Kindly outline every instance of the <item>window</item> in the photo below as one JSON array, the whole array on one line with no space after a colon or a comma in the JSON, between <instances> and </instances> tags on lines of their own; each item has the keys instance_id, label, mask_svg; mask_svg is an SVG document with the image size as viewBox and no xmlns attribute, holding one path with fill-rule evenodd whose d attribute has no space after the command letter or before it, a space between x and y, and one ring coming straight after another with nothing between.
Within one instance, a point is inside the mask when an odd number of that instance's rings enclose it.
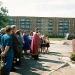
<instances>
[{"instance_id":1,"label":"window","mask_svg":"<svg viewBox=\"0 0 75 75\"><path fill-rule=\"evenodd\" d=\"M13 21L9 21L9 25L15 25L15 22Z\"/></svg>"},{"instance_id":2,"label":"window","mask_svg":"<svg viewBox=\"0 0 75 75\"><path fill-rule=\"evenodd\" d=\"M47 28L51 29L54 27L51 26Z\"/></svg>"},{"instance_id":3,"label":"window","mask_svg":"<svg viewBox=\"0 0 75 75\"><path fill-rule=\"evenodd\" d=\"M24 22L20 22L20 25L24 25L25 23Z\"/></svg>"},{"instance_id":4,"label":"window","mask_svg":"<svg viewBox=\"0 0 75 75\"><path fill-rule=\"evenodd\" d=\"M60 34L60 36L64 34L62 33L58 33L59 36Z\"/></svg>"},{"instance_id":5,"label":"window","mask_svg":"<svg viewBox=\"0 0 75 75\"><path fill-rule=\"evenodd\" d=\"M59 20L59 23L63 23L63 20Z\"/></svg>"},{"instance_id":6,"label":"window","mask_svg":"<svg viewBox=\"0 0 75 75\"><path fill-rule=\"evenodd\" d=\"M40 21L36 21L36 23L40 24L42 22Z\"/></svg>"},{"instance_id":7,"label":"window","mask_svg":"<svg viewBox=\"0 0 75 75\"><path fill-rule=\"evenodd\" d=\"M53 28L48 28L49 33L50 32L53 31Z\"/></svg>"},{"instance_id":8,"label":"window","mask_svg":"<svg viewBox=\"0 0 75 75\"><path fill-rule=\"evenodd\" d=\"M62 26L60 27L59 28L59 29L63 29L63 26Z\"/></svg>"},{"instance_id":9,"label":"window","mask_svg":"<svg viewBox=\"0 0 75 75\"><path fill-rule=\"evenodd\" d=\"M20 22L30 22L30 19L26 18L22 18L21 17Z\"/></svg>"},{"instance_id":10,"label":"window","mask_svg":"<svg viewBox=\"0 0 75 75\"><path fill-rule=\"evenodd\" d=\"M8 19L11 21L14 21L14 19L12 18Z\"/></svg>"},{"instance_id":11,"label":"window","mask_svg":"<svg viewBox=\"0 0 75 75\"><path fill-rule=\"evenodd\" d=\"M25 21L25 19L23 18L21 18L20 21Z\"/></svg>"},{"instance_id":12,"label":"window","mask_svg":"<svg viewBox=\"0 0 75 75\"><path fill-rule=\"evenodd\" d=\"M31 23L29 22L25 22L25 24L29 25Z\"/></svg>"},{"instance_id":13,"label":"window","mask_svg":"<svg viewBox=\"0 0 75 75\"><path fill-rule=\"evenodd\" d=\"M59 23L59 25L63 25L63 23Z\"/></svg>"},{"instance_id":14,"label":"window","mask_svg":"<svg viewBox=\"0 0 75 75\"><path fill-rule=\"evenodd\" d=\"M21 25L21 28L25 28L25 25Z\"/></svg>"},{"instance_id":15,"label":"window","mask_svg":"<svg viewBox=\"0 0 75 75\"><path fill-rule=\"evenodd\" d=\"M47 30L50 31L52 31L52 29Z\"/></svg>"},{"instance_id":16,"label":"window","mask_svg":"<svg viewBox=\"0 0 75 75\"><path fill-rule=\"evenodd\" d=\"M63 32L63 29L60 29L57 31L62 32Z\"/></svg>"},{"instance_id":17,"label":"window","mask_svg":"<svg viewBox=\"0 0 75 75\"><path fill-rule=\"evenodd\" d=\"M69 25L69 23L64 22L64 25Z\"/></svg>"},{"instance_id":18,"label":"window","mask_svg":"<svg viewBox=\"0 0 75 75\"><path fill-rule=\"evenodd\" d=\"M53 30L48 30L49 33L52 33Z\"/></svg>"},{"instance_id":19,"label":"window","mask_svg":"<svg viewBox=\"0 0 75 75\"><path fill-rule=\"evenodd\" d=\"M25 21L30 22L30 19L26 19Z\"/></svg>"},{"instance_id":20,"label":"window","mask_svg":"<svg viewBox=\"0 0 75 75\"><path fill-rule=\"evenodd\" d=\"M54 20L50 19L48 21L48 30L52 30L53 28L53 21Z\"/></svg>"},{"instance_id":21,"label":"window","mask_svg":"<svg viewBox=\"0 0 75 75\"><path fill-rule=\"evenodd\" d=\"M41 18L37 18L36 21L36 23L41 23L42 21L42 19Z\"/></svg>"},{"instance_id":22,"label":"window","mask_svg":"<svg viewBox=\"0 0 75 75\"><path fill-rule=\"evenodd\" d=\"M48 19L48 22L53 22L53 19Z\"/></svg>"},{"instance_id":23,"label":"window","mask_svg":"<svg viewBox=\"0 0 75 75\"><path fill-rule=\"evenodd\" d=\"M65 28L69 28L69 26L64 26L66 25L62 26Z\"/></svg>"},{"instance_id":24,"label":"window","mask_svg":"<svg viewBox=\"0 0 75 75\"><path fill-rule=\"evenodd\" d=\"M25 28L30 28L30 26L28 25L26 25Z\"/></svg>"},{"instance_id":25,"label":"window","mask_svg":"<svg viewBox=\"0 0 75 75\"><path fill-rule=\"evenodd\" d=\"M48 26L53 26L53 24L48 24Z\"/></svg>"},{"instance_id":26,"label":"window","mask_svg":"<svg viewBox=\"0 0 75 75\"><path fill-rule=\"evenodd\" d=\"M16 19L12 17L10 17L9 20L9 25L15 25L16 23Z\"/></svg>"}]
</instances>

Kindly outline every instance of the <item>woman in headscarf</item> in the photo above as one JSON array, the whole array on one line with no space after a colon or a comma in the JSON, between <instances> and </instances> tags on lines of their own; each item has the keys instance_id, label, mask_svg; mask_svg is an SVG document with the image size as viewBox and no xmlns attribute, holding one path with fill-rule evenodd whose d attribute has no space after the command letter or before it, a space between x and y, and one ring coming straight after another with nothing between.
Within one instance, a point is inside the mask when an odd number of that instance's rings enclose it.
<instances>
[{"instance_id":1,"label":"woman in headscarf","mask_svg":"<svg viewBox=\"0 0 75 75\"><path fill-rule=\"evenodd\" d=\"M38 32L34 32L36 33L33 33L33 35L31 43L31 54L33 59L34 57L34 60L38 60L38 58L39 50L38 50L40 47L40 37Z\"/></svg>"}]
</instances>

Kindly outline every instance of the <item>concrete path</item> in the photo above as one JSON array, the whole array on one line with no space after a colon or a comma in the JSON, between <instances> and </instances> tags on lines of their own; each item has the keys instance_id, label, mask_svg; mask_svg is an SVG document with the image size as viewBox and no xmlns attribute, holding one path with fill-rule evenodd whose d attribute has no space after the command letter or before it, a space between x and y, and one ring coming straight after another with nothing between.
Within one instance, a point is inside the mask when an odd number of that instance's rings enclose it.
<instances>
[{"instance_id":1,"label":"concrete path","mask_svg":"<svg viewBox=\"0 0 75 75\"><path fill-rule=\"evenodd\" d=\"M55 42L50 42L55 44L51 44L49 49L49 53L47 54L40 54L39 57L40 58L39 61L34 60L29 56L24 56L24 58L23 58L21 67L18 69L16 73L11 73L11 75L73 75L74 74L75 75L75 70L74 72L75 69L74 68L70 69L72 68L68 65L64 65L66 66L60 67L66 63L62 60L68 61L66 60L69 60L66 58L70 56L70 52L72 52L72 47L70 41L68 45L63 45L63 42L61 41L57 41ZM60 69L57 68L61 67ZM71 74L72 71L73 74ZM54 71L55 70L57 71ZM55 72L52 72L53 71Z\"/></svg>"}]
</instances>

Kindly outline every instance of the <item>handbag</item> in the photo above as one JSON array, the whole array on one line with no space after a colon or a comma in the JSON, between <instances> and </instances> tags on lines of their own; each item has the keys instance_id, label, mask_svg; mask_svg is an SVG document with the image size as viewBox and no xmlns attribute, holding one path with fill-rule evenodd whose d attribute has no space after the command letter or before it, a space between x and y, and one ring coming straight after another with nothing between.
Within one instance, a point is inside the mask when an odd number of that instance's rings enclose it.
<instances>
[{"instance_id":1,"label":"handbag","mask_svg":"<svg viewBox=\"0 0 75 75\"><path fill-rule=\"evenodd\" d=\"M0 74L2 75L4 71L4 62L2 56L0 54L0 60L1 58L0 63Z\"/></svg>"}]
</instances>

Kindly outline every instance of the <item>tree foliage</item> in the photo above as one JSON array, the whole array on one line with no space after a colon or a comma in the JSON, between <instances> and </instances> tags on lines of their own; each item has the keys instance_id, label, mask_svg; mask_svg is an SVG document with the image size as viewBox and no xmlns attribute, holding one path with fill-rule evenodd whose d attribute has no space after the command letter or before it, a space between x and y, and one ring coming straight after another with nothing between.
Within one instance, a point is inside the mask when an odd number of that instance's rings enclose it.
<instances>
[{"instance_id":1,"label":"tree foliage","mask_svg":"<svg viewBox=\"0 0 75 75\"><path fill-rule=\"evenodd\" d=\"M4 8L1 3L0 5L0 28L6 26L8 22L8 16L7 15L8 11L5 6Z\"/></svg>"}]
</instances>

